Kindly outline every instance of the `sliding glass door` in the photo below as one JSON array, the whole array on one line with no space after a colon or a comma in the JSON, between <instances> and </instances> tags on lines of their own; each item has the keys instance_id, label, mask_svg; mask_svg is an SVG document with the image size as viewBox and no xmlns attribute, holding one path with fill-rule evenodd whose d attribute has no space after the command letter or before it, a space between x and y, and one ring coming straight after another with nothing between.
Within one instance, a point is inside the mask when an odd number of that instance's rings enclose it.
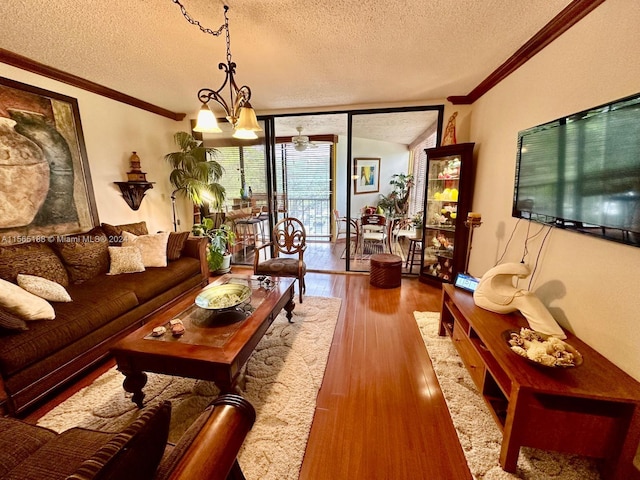
<instances>
[{"instance_id":1,"label":"sliding glass door","mask_svg":"<svg viewBox=\"0 0 640 480\"><path fill-rule=\"evenodd\" d=\"M239 140L232 137L233 132L229 123L220 121L219 125L223 130L222 134L203 134L204 146L216 148L215 160L223 167L223 174L219 182L225 189L225 201L219 212L213 212L212 216L222 219L234 230L236 240L232 250L232 264L252 265L256 248L269 241L272 222L269 214L271 205L269 201L271 191L268 161L267 133L269 129L268 121L260 121L263 130L255 140Z\"/></svg>"},{"instance_id":2,"label":"sliding glass door","mask_svg":"<svg viewBox=\"0 0 640 480\"><path fill-rule=\"evenodd\" d=\"M305 254L305 262L309 270L324 271L345 271L344 258L340 258L341 249L336 255L337 250L344 247L344 243L340 246L335 245L335 232L334 211L336 203L336 174L341 148L346 148L346 114L307 114L274 117L274 179L275 187L286 199L287 211L278 213L300 219L305 227L307 235L307 250Z\"/></svg>"},{"instance_id":3,"label":"sliding glass door","mask_svg":"<svg viewBox=\"0 0 640 480\"><path fill-rule=\"evenodd\" d=\"M414 238L416 234L412 221L414 217L422 215L422 197L424 189L424 169L420 161L420 150L428 146L435 146L442 115L442 106L360 111L350 114L350 139L349 148L352 179L349 207L350 217L360 226L358 244L349 262L349 269L355 271L369 271L371 256L378 253L389 253L399 256L402 260L405 273L418 273L419 268L411 268L410 250L418 244L409 242L407 238ZM363 226L363 216L372 213L384 218L384 228ZM382 219L367 217L366 222Z\"/></svg>"},{"instance_id":4,"label":"sliding glass door","mask_svg":"<svg viewBox=\"0 0 640 480\"><path fill-rule=\"evenodd\" d=\"M378 207L394 193L391 182L398 174L415 176L405 219L418 213L416 205L421 205L420 196L423 192L423 171L419 153L427 146L434 145L441 129L443 109L442 105L433 106L269 116L260 121L264 130L256 140L235 140L229 122L220 122L224 134L204 134L205 146L215 147L219 151L217 159L226 170L221 181L226 190L226 201L222 212L234 227L238 240L233 259L233 263L252 265L255 249L269 240L271 230L277 221L289 215L302 220L307 232L307 248L305 259L308 270L325 271L368 271L370 253L362 249L359 221L366 207ZM405 242L391 231L391 251L407 258ZM359 167L372 168L366 185L360 185Z\"/></svg>"},{"instance_id":5,"label":"sliding glass door","mask_svg":"<svg viewBox=\"0 0 640 480\"><path fill-rule=\"evenodd\" d=\"M275 150L275 159L276 165L275 178L278 189L282 193L287 215L297 218L305 225L308 241L313 242L320 241L329 242L331 233L331 176L332 154L333 149L331 144L319 144L312 148L308 148L302 151L296 149L291 142L277 142Z\"/></svg>"}]
</instances>

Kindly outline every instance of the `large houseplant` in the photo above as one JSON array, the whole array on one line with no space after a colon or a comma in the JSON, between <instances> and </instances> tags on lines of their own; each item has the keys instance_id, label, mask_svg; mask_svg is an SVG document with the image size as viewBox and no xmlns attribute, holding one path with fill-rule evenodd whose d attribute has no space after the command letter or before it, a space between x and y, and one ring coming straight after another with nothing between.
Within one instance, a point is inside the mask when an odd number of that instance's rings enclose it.
<instances>
[{"instance_id":1,"label":"large houseplant","mask_svg":"<svg viewBox=\"0 0 640 480\"><path fill-rule=\"evenodd\" d=\"M203 147L201 141L197 140L190 134L186 132L177 132L174 136L174 141L180 150L165 155L165 159L174 167L170 174L170 181L175 190L172 195L179 193L190 200L195 205L201 208L201 216L203 217L209 213L207 208L220 209L225 199L225 189L219 182L223 172L223 167L214 159L218 152L215 148Z\"/></svg>"}]
</instances>

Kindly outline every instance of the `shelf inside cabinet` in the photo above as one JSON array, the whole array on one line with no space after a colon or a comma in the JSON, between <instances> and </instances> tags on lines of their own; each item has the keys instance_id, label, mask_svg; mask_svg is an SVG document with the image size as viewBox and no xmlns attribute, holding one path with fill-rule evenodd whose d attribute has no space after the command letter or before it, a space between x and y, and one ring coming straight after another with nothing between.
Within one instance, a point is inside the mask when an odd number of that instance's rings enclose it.
<instances>
[{"instance_id":1,"label":"shelf inside cabinet","mask_svg":"<svg viewBox=\"0 0 640 480\"><path fill-rule=\"evenodd\" d=\"M430 224L425 226L426 229L442 231L455 232L455 228L454 226L436 225Z\"/></svg>"},{"instance_id":2,"label":"shelf inside cabinet","mask_svg":"<svg viewBox=\"0 0 640 480\"><path fill-rule=\"evenodd\" d=\"M484 399L496 423L502 431L506 422L508 405L508 401L502 397L493 397L485 395Z\"/></svg>"},{"instance_id":3,"label":"shelf inside cabinet","mask_svg":"<svg viewBox=\"0 0 640 480\"><path fill-rule=\"evenodd\" d=\"M443 321L442 324L442 326L446 332L446 333L448 336L452 336L453 332L454 322L452 321Z\"/></svg>"},{"instance_id":4,"label":"shelf inside cabinet","mask_svg":"<svg viewBox=\"0 0 640 480\"><path fill-rule=\"evenodd\" d=\"M469 324L465 317L461 314L457 307L452 302L448 302L445 304L450 313L451 323L457 323L460 329L466 333L469 331Z\"/></svg>"}]
</instances>

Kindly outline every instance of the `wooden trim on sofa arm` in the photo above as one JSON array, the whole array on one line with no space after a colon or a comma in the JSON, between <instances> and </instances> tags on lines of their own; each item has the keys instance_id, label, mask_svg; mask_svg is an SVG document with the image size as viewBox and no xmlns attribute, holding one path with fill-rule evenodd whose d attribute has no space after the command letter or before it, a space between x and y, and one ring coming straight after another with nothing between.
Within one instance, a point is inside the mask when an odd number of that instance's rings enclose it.
<instances>
[{"instance_id":1,"label":"wooden trim on sofa arm","mask_svg":"<svg viewBox=\"0 0 640 480\"><path fill-rule=\"evenodd\" d=\"M171 473L170 480L190 480L195 479L226 480L233 467L234 478L242 478L236 459L238 453L246 436L252 427L255 420L255 411L252 405L245 399L238 395L232 394L227 394L219 397L212 402L214 409L187 451L182 457Z\"/></svg>"}]
</instances>

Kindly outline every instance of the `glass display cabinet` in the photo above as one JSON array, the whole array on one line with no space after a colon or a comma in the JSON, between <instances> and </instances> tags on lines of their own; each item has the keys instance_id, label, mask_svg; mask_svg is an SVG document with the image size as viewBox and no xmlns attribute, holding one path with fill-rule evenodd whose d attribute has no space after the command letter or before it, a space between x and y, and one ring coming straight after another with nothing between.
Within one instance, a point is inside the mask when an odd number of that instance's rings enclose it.
<instances>
[{"instance_id":1,"label":"glass display cabinet","mask_svg":"<svg viewBox=\"0 0 640 480\"><path fill-rule=\"evenodd\" d=\"M420 272L420 281L452 282L457 272L462 272L465 267L469 229L464 225L471 206L474 179L473 158L474 143L464 143L427 149L427 177L425 182L422 262Z\"/></svg>"}]
</instances>

